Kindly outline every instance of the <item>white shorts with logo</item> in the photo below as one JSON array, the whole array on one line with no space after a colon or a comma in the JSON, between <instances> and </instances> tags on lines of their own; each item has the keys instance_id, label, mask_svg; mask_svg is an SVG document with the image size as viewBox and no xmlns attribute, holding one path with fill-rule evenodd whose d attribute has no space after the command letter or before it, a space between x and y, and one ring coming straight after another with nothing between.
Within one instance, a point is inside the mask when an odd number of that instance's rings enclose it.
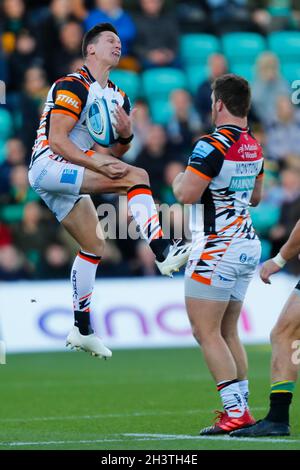
<instances>
[{"instance_id":1,"label":"white shorts with logo","mask_svg":"<svg viewBox=\"0 0 300 470\"><path fill-rule=\"evenodd\" d=\"M65 161L62 162L54 160L47 156L42 156L35 161L29 171L28 175L30 184L37 194L39 194L49 208L55 215L60 223L70 212L78 200L82 197L90 197L87 195L80 195L80 190L82 183L85 168Z\"/></svg>"},{"instance_id":2,"label":"white shorts with logo","mask_svg":"<svg viewBox=\"0 0 300 470\"><path fill-rule=\"evenodd\" d=\"M188 261L185 273L185 296L202 299L226 301L231 300L243 301L249 284L253 276L261 256L261 245L259 239L252 240L237 238L215 238L205 237L197 259L191 259Z\"/></svg>"}]
</instances>

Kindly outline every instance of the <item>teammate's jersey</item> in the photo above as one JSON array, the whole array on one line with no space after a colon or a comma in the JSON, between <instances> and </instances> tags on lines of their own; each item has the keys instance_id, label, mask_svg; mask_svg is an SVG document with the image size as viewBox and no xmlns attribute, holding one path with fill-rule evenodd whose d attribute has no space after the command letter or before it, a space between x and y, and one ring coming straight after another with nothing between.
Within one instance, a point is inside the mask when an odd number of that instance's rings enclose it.
<instances>
[{"instance_id":1,"label":"teammate's jersey","mask_svg":"<svg viewBox=\"0 0 300 470\"><path fill-rule=\"evenodd\" d=\"M64 161L63 157L54 154L49 147L49 140L48 142L50 118L51 113L56 113L65 114L72 117L77 122L69 134L69 138L83 151L88 151L95 143L89 134L86 124L86 114L88 106L97 98L103 97L107 100L120 104L129 115L130 112L130 102L128 96L112 82L109 79L105 88L102 88L98 82L93 78L86 66L83 66L78 72L70 74L59 79L50 88L37 132L37 136L33 148L32 160L31 164L38 158L46 155L60 161Z\"/></svg>"},{"instance_id":2,"label":"teammate's jersey","mask_svg":"<svg viewBox=\"0 0 300 470\"><path fill-rule=\"evenodd\" d=\"M193 258L197 257L198 249L203 243L203 237L208 236L212 239L226 239L239 238L252 239L257 238L252 223L248 208L251 197L257 178L263 177L263 158L261 146L250 133L248 129L243 129L235 126L225 125L217 128L212 134L204 136L198 141L189 160L187 168L207 180L209 184L198 204L193 204L191 210L190 225L193 241ZM199 204L203 204L202 210L199 210Z\"/></svg>"}]
</instances>

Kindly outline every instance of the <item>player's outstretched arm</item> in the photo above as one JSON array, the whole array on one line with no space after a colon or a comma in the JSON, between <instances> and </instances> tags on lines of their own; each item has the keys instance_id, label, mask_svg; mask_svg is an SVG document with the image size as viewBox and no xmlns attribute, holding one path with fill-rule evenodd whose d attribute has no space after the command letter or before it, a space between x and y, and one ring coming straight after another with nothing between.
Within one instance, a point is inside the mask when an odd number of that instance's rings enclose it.
<instances>
[{"instance_id":1,"label":"player's outstretched arm","mask_svg":"<svg viewBox=\"0 0 300 470\"><path fill-rule=\"evenodd\" d=\"M265 262L262 267L260 272L260 276L263 281L268 284L271 284L270 277L271 275L277 272L282 268L283 268L287 261L292 258L300 252L300 220L299 220L291 233L289 238L286 243L282 247L279 253L273 258Z\"/></svg>"},{"instance_id":2,"label":"player's outstretched arm","mask_svg":"<svg viewBox=\"0 0 300 470\"><path fill-rule=\"evenodd\" d=\"M71 141L69 134L77 122L73 117L60 113L56 113L51 115L49 134L49 145L53 152L60 155L64 158L72 163L82 166L91 170L105 175L113 179L123 177L126 173L126 165L125 165L112 156L98 153L94 153L92 156L88 156Z\"/></svg>"}]
</instances>

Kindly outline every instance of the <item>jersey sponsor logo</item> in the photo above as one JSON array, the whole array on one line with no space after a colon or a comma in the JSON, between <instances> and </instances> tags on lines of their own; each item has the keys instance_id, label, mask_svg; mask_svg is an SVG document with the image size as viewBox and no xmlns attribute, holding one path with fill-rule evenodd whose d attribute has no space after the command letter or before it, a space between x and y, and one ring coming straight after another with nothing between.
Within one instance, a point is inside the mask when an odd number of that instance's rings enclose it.
<instances>
[{"instance_id":1,"label":"jersey sponsor logo","mask_svg":"<svg viewBox=\"0 0 300 470\"><path fill-rule=\"evenodd\" d=\"M214 151L214 147L208 143L204 141L199 141L201 142L198 142L193 152L192 157L204 158L206 157Z\"/></svg>"},{"instance_id":2,"label":"jersey sponsor logo","mask_svg":"<svg viewBox=\"0 0 300 470\"><path fill-rule=\"evenodd\" d=\"M262 162L260 161L256 161L258 162L250 162L246 163L242 162L237 162L236 165L236 173L239 175L246 175L253 176L253 174L258 175L260 171Z\"/></svg>"},{"instance_id":3,"label":"jersey sponsor logo","mask_svg":"<svg viewBox=\"0 0 300 470\"><path fill-rule=\"evenodd\" d=\"M58 91L56 99L55 104L63 107L66 108L75 113L78 114L81 112L81 100L74 94L68 91L64 90L59 90L61 91Z\"/></svg>"},{"instance_id":4,"label":"jersey sponsor logo","mask_svg":"<svg viewBox=\"0 0 300 470\"><path fill-rule=\"evenodd\" d=\"M229 189L231 191L248 191L253 189L255 185L256 176L241 176L239 177L235 176L233 177L232 177L230 182Z\"/></svg>"},{"instance_id":5,"label":"jersey sponsor logo","mask_svg":"<svg viewBox=\"0 0 300 470\"><path fill-rule=\"evenodd\" d=\"M242 155L241 156L242 158L251 159L255 159L257 158L258 146L255 144L242 144L238 149L238 153Z\"/></svg>"},{"instance_id":6,"label":"jersey sponsor logo","mask_svg":"<svg viewBox=\"0 0 300 470\"><path fill-rule=\"evenodd\" d=\"M70 169L64 169L64 170L61 177L60 182L63 183L71 184L75 184L77 178L78 172L78 170Z\"/></svg>"},{"instance_id":7,"label":"jersey sponsor logo","mask_svg":"<svg viewBox=\"0 0 300 470\"><path fill-rule=\"evenodd\" d=\"M246 253L242 253L239 258L241 263L246 263L247 261L247 264L254 265L258 264L259 260L253 256L247 256L247 254Z\"/></svg>"}]
</instances>

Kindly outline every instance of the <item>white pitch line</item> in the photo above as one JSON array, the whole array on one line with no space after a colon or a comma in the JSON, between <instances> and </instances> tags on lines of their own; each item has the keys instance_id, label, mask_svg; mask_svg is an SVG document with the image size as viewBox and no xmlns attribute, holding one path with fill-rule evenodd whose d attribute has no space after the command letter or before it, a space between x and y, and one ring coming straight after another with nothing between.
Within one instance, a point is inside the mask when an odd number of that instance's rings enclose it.
<instances>
[{"instance_id":1,"label":"white pitch line","mask_svg":"<svg viewBox=\"0 0 300 470\"><path fill-rule=\"evenodd\" d=\"M58 445L75 444L90 444L120 442L133 442L147 441L149 442L154 441L187 440L203 441L204 440L230 442L234 443L239 442L253 442L277 443L279 442L288 444L291 443L299 443L300 441L292 439L258 438L232 438L229 436L208 436L210 437L202 436L168 434L156 434L134 433L126 433L117 436L116 438L108 439L82 440L69 440L25 442L0 442L0 446L7 447L36 446ZM129 437L134 439L125 439Z\"/></svg>"},{"instance_id":2,"label":"white pitch line","mask_svg":"<svg viewBox=\"0 0 300 470\"><path fill-rule=\"evenodd\" d=\"M80 420L91 420L95 419L116 418L138 417L149 416L157 416L162 415L166 416L190 414L210 414L212 410L202 409L194 409L190 410L170 411L162 410L152 411L146 412L138 411L130 413L106 413L94 415L87 415L59 416L52 416L25 418L26 417L18 418L4 418L0 419L0 423L19 422L38 422L57 421ZM261 407L251 408L252 411L261 411L266 409Z\"/></svg>"},{"instance_id":3,"label":"white pitch line","mask_svg":"<svg viewBox=\"0 0 300 470\"><path fill-rule=\"evenodd\" d=\"M124 439L98 439L96 440L80 440L58 441L51 441L29 442L0 442L0 446L14 447L21 446L34 446L39 445L37 446L48 445L55 445L76 444L87 444L113 442L124 442Z\"/></svg>"},{"instance_id":4,"label":"white pitch line","mask_svg":"<svg viewBox=\"0 0 300 470\"><path fill-rule=\"evenodd\" d=\"M163 434L154 434L132 433L121 434L124 436L133 437L146 437L154 439L155 438L165 440L171 440L175 439L184 440L219 440L229 442L238 442L243 441L255 443L253 442L275 442L296 443L300 443L300 440L287 439L279 438L267 438L269 437L261 438L246 438L248 437L240 438L236 438L228 436L199 436L185 435Z\"/></svg>"}]
</instances>

